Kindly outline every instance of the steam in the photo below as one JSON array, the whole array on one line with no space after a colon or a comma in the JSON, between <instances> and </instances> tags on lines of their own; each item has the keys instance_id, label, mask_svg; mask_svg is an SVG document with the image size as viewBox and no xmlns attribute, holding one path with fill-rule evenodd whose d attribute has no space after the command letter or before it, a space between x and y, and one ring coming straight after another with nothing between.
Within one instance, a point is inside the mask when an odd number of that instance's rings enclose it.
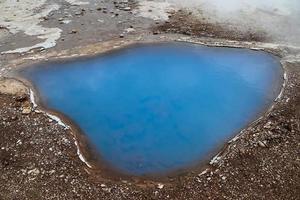
<instances>
[{"instance_id":1,"label":"steam","mask_svg":"<svg viewBox=\"0 0 300 200\"><path fill-rule=\"evenodd\" d=\"M166 2L175 7L189 9L200 19L204 18L208 21L214 23L216 22L226 26L233 27L241 31L264 32L277 43L285 43L291 45L300 46L300 0L225 0L155 0L155 2Z\"/></svg>"}]
</instances>

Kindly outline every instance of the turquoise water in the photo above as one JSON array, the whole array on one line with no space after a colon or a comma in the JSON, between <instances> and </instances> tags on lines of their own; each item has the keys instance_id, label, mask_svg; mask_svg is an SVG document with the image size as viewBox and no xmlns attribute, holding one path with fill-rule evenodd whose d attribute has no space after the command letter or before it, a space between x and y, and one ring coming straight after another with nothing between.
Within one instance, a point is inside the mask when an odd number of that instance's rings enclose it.
<instances>
[{"instance_id":1,"label":"turquoise water","mask_svg":"<svg viewBox=\"0 0 300 200\"><path fill-rule=\"evenodd\" d=\"M282 71L279 63L275 57L263 52L243 49L223 48L216 48L180 43L143 45L133 46L95 57L75 60L45 63L29 68L22 72L22 76L31 81L41 96L41 102L49 108L60 112L66 115L76 123L96 148L104 162L123 173L133 175L141 175L167 173L192 166L204 160L241 129L245 127L267 108L272 103L281 87L282 79Z\"/></svg>"}]
</instances>

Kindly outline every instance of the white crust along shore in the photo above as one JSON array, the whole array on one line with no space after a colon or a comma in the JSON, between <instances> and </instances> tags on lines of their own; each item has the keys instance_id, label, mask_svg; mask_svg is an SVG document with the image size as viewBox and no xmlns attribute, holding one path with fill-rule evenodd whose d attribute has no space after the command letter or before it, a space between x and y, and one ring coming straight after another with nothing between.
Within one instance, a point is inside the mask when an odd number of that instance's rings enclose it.
<instances>
[{"instance_id":1,"label":"white crust along shore","mask_svg":"<svg viewBox=\"0 0 300 200\"><path fill-rule=\"evenodd\" d=\"M61 118L55 115L45 111L38 109L38 105L35 99L34 93L32 89L30 89L29 96L30 96L30 100L33 105L33 111L37 112L38 113L42 113L44 114L52 120L56 122L57 124L61 126L66 130L70 129L72 131L71 127L64 122L63 121ZM81 152L80 149L79 145L75 137L73 137L75 146L76 146L77 150L77 154L81 161L85 163L87 167L92 168L92 167L85 158Z\"/></svg>"}]
</instances>

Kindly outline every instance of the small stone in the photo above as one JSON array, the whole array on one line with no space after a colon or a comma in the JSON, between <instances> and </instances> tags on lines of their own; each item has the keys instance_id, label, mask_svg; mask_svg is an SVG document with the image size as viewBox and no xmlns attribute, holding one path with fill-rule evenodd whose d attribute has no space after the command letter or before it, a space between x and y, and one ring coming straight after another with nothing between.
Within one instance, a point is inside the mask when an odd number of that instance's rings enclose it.
<instances>
[{"instance_id":1,"label":"small stone","mask_svg":"<svg viewBox=\"0 0 300 200\"><path fill-rule=\"evenodd\" d=\"M205 174L210 170L206 169L199 174L198 175L199 177Z\"/></svg>"},{"instance_id":2,"label":"small stone","mask_svg":"<svg viewBox=\"0 0 300 200\"><path fill-rule=\"evenodd\" d=\"M111 190L113 189L109 188L102 188L102 190L106 192L111 193Z\"/></svg>"},{"instance_id":3,"label":"small stone","mask_svg":"<svg viewBox=\"0 0 300 200\"><path fill-rule=\"evenodd\" d=\"M119 36L120 38L124 38L124 34L120 34Z\"/></svg>"},{"instance_id":4,"label":"small stone","mask_svg":"<svg viewBox=\"0 0 300 200\"><path fill-rule=\"evenodd\" d=\"M272 128L271 127L272 122L270 121L268 122L264 125L264 128L268 129Z\"/></svg>"},{"instance_id":5,"label":"small stone","mask_svg":"<svg viewBox=\"0 0 300 200\"><path fill-rule=\"evenodd\" d=\"M76 34L78 31L75 29L74 29L69 33L72 34Z\"/></svg>"},{"instance_id":6,"label":"small stone","mask_svg":"<svg viewBox=\"0 0 300 200\"><path fill-rule=\"evenodd\" d=\"M131 9L131 7L126 7L122 9L125 11L130 11Z\"/></svg>"},{"instance_id":7,"label":"small stone","mask_svg":"<svg viewBox=\"0 0 300 200\"><path fill-rule=\"evenodd\" d=\"M157 185L158 190L159 189L163 189L164 187L164 185L160 183Z\"/></svg>"},{"instance_id":8,"label":"small stone","mask_svg":"<svg viewBox=\"0 0 300 200\"><path fill-rule=\"evenodd\" d=\"M133 28L127 28L126 31L128 33L135 32L135 29Z\"/></svg>"},{"instance_id":9,"label":"small stone","mask_svg":"<svg viewBox=\"0 0 300 200\"><path fill-rule=\"evenodd\" d=\"M75 12L75 15L79 16L77 15L83 15L85 10L80 10L82 11Z\"/></svg>"},{"instance_id":10,"label":"small stone","mask_svg":"<svg viewBox=\"0 0 300 200\"><path fill-rule=\"evenodd\" d=\"M246 152L247 151L243 148L240 148L239 151L240 155L244 155Z\"/></svg>"},{"instance_id":11,"label":"small stone","mask_svg":"<svg viewBox=\"0 0 300 200\"><path fill-rule=\"evenodd\" d=\"M259 146L264 148L267 147L265 142L263 141L258 141L258 144Z\"/></svg>"},{"instance_id":12,"label":"small stone","mask_svg":"<svg viewBox=\"0 0 300 200\"><path fill-rule=\"evenodd\" d=\"M40 173L39 169L35 168L36 169L33 169L27 172L29 174L35 176L39 174Z\"/></svg>"},{"instance_id":13,"label":"small stone","mask_svg":"<svg viewBox=\"0 0 300 200\"><path fill-rule=\"evenodd\" d=\"M31 109L30 107L23 107L22 110L22 114L26 114L24 115L30 114L32 110Z\"/></svg>"},{"instance_id":14,"label":"small stone","mask_svg":"<svg viewBox=\"0 0 300 200\"><path fill-rule=\"evenodd\" d=\"M13 121L17 120L17 116L12 116L11 119Z\"/></svg>"}]
</instances>

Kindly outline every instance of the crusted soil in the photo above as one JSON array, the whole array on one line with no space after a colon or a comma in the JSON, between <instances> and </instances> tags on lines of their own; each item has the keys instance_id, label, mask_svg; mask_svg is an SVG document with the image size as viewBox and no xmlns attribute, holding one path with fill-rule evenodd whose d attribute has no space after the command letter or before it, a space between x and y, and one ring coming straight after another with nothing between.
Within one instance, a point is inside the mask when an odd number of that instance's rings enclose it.
<instances>
[{"instance_id":1,"label":"crusted soil","mask_svg":"<svg viewBox=\"0 0 300 200\"><path fill-rule=\"evenodd\" d=\"M180 10L169 14L169 20L161 24L158 23L153 29L153 34L166 33L175 33L187 35L191 36L204 37L219 38L240 41L246 41L269 42L271 38L268 38L266 33L260 31L260 32L252 30L248 30L244 32L238 31L236 27L226 24L211 23L206 20L208 19L196 17L190 12Z\"/></svg>"}]
</instances>

